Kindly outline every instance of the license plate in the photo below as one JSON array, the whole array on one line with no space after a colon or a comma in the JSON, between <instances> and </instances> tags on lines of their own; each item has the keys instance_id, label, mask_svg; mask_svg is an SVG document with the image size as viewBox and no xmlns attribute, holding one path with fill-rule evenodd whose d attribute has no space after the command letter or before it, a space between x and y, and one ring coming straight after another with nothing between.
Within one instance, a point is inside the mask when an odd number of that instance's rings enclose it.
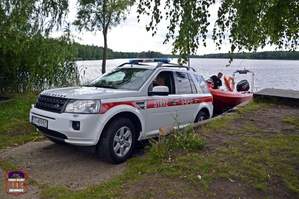
<instances>
[{"instance_id":1,"label":"license plate","mask_svg":"<svg viewBox=\"0 0 299 199\"><path fill-rule=\"evenodd\" d=\"M32 116L32 123L38 126L45 127L43 128L48 128L48 121L44 119L34 116Z\"/></svg>"}]
</instances>

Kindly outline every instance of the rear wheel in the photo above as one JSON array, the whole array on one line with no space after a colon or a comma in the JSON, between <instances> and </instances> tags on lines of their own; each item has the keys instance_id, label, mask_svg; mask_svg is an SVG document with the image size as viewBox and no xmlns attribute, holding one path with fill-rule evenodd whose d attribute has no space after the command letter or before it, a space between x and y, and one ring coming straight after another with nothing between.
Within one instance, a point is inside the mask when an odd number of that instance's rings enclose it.
<instances>
[{"instance_id":1,"label":"rear wheel","mask_svg":"<svg viewBox=\"0 0 299 199\"><path fill-rule=\"evenodd\" d=\"M132 152L135 146L136 140L136 132L135 128L133 124L129 119L125 118L120 118L113 120L105 129L97 147L97 152L99 156L110 162L115 164L123 162L127 160L132 154Z\"/></svg>"},{"instance_id":2,"label":"rear wheel","mask_svg":"<svg viewBox=\"0 0 299 199\"><path fill-rule=\"evenodd\" d=\"M209 113L208 115L207 111L203 110L200 110L196 117L195 122L195 123L205 120L209 119Z\"/></svg>"}]
</instances>

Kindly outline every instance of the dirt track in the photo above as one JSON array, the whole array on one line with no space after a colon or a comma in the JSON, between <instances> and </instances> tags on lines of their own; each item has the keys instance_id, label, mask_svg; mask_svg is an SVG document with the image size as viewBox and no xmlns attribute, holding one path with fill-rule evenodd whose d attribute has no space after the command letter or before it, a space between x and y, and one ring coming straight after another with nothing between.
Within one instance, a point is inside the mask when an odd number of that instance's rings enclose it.
<instances>
[{"instance_id":1,"label":"dirt track","mask_svg":"<svg viewBox=\"0 0 299 199\"><path fill-rule=\"evenodd\" d=\"M53 186L57 185L61 186L62 185L75 190L86 188L87 186L99 184L104 181L112 177L120 174L127 164L113 165L106 163L99 159L91 149L66 145L58 145L48 141L41 141L39 142L31 142L14 148L10 148L1 152L0 153L0 159L8 161L17 165L24 169L29 173L29 177L31 178L40 185L47 184ZM34 187L29 193L24 195L25 198L32 198L33 196L38 197L38 191ZM0 192L0 199L2 197Z\"/></svg>"}]
</instances>

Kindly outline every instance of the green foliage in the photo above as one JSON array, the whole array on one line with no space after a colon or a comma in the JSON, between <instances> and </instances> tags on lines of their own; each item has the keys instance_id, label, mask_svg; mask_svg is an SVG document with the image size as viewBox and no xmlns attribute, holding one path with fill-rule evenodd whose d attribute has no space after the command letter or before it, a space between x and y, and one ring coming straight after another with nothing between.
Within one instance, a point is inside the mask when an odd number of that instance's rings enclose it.
<instances>
[{"instance_id":1,"label":"green foliage","mask_svg":"<svg viewBox=\"0 0 299 199\"><path fill-rule=\"evenodd\" d=\"M218 12L218 17L214 31L214 38L217 42L217 46L222 44L222 39L225 38L225 31L230 31L231 50L238 49L256 50L259 47L264 47L268 44L273 45L273 44L281 48L283 47L293 49L297 48L299 36L299 27L298 14L299 4L297 0L266 0L262 1L256 0L243 0L239 1L235 0L227 0L222 2Z\"/></svg>"},{"instance_id":2,"label":"green foliage","mask_svg":"<svg viewBox=\"0 0 299 199\"><path fill-rule=\"evenodd\" d=\"M73 84L76 79L76 70L75 66L71 61L73 58L74 52L70 45L67 44L64 38L56 40L50 39L45 39L42 35L37 35L30 38L24 37L22 41L23 48L17 50L18 52L12 49L5 49L0 47L0 63L1 77L0 92L14 92L37 91L54 86L70 85Z\"/></svg>"},{"instance_id":3,"label":"green foliage","mask_svg":"<svg viewBox=\"0 0 299 199\"><path fill-rule=\"evenodd\" d=\"M68 0L0 0L0 30L1 38L10 37L16 38L13 43L6 43L6 47L11 47L12 49L16 47L20 48L18 41L24 37L19 37L18 33L22 33L29 37L38 34L43 34L47 35L54 27L58 27L62 24L62 20L67 13L68 5ZM17 35L12 35L11 33L15 33Z\"/></svg>"},{"instance_id":4,"label":"green foliage","mask_svg":"<svg viewBox=\"0 0 299 199\"><path fill-rule=\"evenodd\" d=\"M39 90L47 87L65 85L74 79L74 72L75 68L71 61L74 53L69 45L70 42L68 34L56 40L47 38L50 31L55 27L62 25L62 20L67 12L68 4L68 0L9 0L5 0L0 2L0 82L0 93L9 92L23 92L33 90Z\"/></svg>"},{"instance_id":5,"label":"green foliage","mask_svg":"<svg viewBox=\"0 0 299 199\"><path fill-rule=\"evenodd\" d=\"M79 10L77 14L77 20L73 23L78 26L80 30L85 29L90 31L94 31L101 30L106 31L110 28L119 24L125 18L127 11L128 6L132 5L132 1L126 0L79 0Z\"/></svg>"},{"instance_id":6,"label":"green foliage","mask_svg":"<svg viewBox=\"0 0 299 199\"><path fill-rule=\"evenodd\" d=\"M160 0L156 0L153 2L149 0L139 0L138 11L139 15L144 14L151 16L151 20L146 29L153 32L153 36L158 31L157 26L163 18L164 13L166 15L165 17L168 21L168 25L167 27L169 31L166 35L165 43L174 40L173 45L173 54L179 53L182 57L186 58L197 50L201 40L206 47L206 43L205 41L207 37L209 23L208 18L210 15L208 10L211 4L215 2L214 0L204 0L198 1L192 0L182 1L166 0L165 4L162 8Z\"/></svg>"},{"instance_id":7,"label":"green foliage","mask_svg":"<svg viewBox=\"0 0 299 199\"><path fill-rule=\"evenodd\" d=\"M139 0L138 11L139 15L149 15L151 19L146 29L156 34L158 25L164 17L168 23L168 27L169 31L166 35L165 43L173 40L173 53L178 52L185 61L189 55L195 53L200 45L206 46L206 40L210 34L220 50L224 40L229 40L231 47L231 52L243 50L256 50L260 47L262 48L268 45L274 45L280 48L284 48L293 50L297 48L299 37L299 25L298 14L299 4L297 0L266 0L262 1L258 0L225 0L221 1L209 0L186 0L182 1L172 0L166 0L163 6L160 0L151 1L149 0ZM214 28L212 34L208 30L211 20L211 16L209 8L213 5L219 5L218 12L218 16L214 24Z\"/></svg>"},{"instance_id":8,"label":"green foliage","mask_svg":"<svg viewBox=\"0 0 299 199\"><path fill-rule=\"evenodd\" d=\"M204 145L204 141L203 140L199 135L195 133L192 127L174 131L173 132L166 136L160 136L158 140L158 141L153 140L152 142L152 146L150 149L150 155L153 160L161 160L169 158L173 155L174 152L183 151L191 151L198 150L202 149Z\"/></svg>"}]
</instances>

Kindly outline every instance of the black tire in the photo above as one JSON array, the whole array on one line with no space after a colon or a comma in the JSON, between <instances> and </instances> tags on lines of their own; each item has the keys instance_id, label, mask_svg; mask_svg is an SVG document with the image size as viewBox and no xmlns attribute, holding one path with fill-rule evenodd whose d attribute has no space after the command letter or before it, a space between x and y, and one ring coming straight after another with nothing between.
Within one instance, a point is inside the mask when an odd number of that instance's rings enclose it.
<instances>
[{"instance_id":1,"label":"black tire","mask_svg":"<svg viewBox=\"0 0 299 199\"><path fill-rule=\"evenodd\" d=\"M205 120L209 119L209 113L208 115L207 111L203 110L200 110L196 117L195 122L194 120L195 123Z\"/></svg>"},{"instance_id":2,"label":"black tire","mask_svg":"<svg viewBox=\"0 0 299 199\"><path fill-rule=\"evenodd\" d=\"M136 131L135 127L131 121L127 118L118 118L111 121L111 122L105 129L97 146L96 151L100 158L102 158L107 161L114 164L118 164L123 162L125 161L131 156L135 146L136 142ZM115 141L115 137L119 138L121 129L126 129L123 131L127 132L128 134L128 131L124 131L130 129L129 130L131 133L131 144L129 148L124 149L125 145L129 143L129 139L123 142L127 142L122 144L121 146L120 141ZM121 156L121 149L119 149L119 153L115 152L115 148L117 148L117 145L121 147L123 147L122 150L125 150L125 155ZM122 139L125 140L125 138Z\"/></svg>"}]
</instances>

